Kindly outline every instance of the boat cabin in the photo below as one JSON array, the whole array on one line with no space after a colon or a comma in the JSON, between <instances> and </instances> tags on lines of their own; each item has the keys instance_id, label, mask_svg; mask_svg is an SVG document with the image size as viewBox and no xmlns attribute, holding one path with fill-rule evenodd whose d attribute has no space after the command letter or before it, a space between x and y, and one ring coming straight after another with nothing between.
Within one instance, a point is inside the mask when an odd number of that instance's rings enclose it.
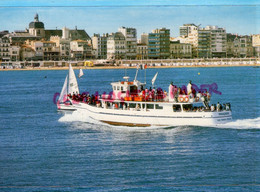
<instances>
[{"instance_id":1,"label":"boat cabin","mask_svg":"<svg viewBox=\"0 0 260 192\"><path fill-rule=\"evenodd\" d=\"M134 96L138 96L138 91L144 89L145 87L145 83L142 83L136 80L132 81L128 81L130 77L126 76L122 78L124 79L124 81L120 81L111 83L113 92L113 98L118 99L127 99L127 97Z\"/></svg>"}]
</instances>

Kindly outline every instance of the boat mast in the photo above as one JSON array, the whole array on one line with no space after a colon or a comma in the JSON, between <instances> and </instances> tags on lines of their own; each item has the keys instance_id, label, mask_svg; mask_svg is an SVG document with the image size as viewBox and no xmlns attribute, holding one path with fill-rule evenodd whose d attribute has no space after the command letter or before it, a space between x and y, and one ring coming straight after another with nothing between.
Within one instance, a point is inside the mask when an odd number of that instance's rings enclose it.
<instances>
[{"instance_id":1,"label":"boat mast","mask_svg":"<svg viewBox=\"0 0 260 192\"><path fill-rule=\"evenodd\" d=\"M136 71L135 79L134 80L136 81L138 73L139 67L138 67Z\"/></svg>"}]
</instances>

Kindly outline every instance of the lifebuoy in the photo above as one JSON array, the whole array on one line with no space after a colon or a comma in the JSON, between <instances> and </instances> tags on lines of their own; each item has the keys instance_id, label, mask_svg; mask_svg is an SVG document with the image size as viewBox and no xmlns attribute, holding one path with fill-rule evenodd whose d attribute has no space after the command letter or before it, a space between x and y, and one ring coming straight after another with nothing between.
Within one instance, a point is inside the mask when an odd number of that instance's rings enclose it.
<instances>
[{"instance_id":1,"label":"lifebuoy","mask_svg":"<svg viewBox=\"0 0 260 192\"><path fill-rule=\"evenodd\" d=\"M184 98L182 97L178 97L178 101L181 102L185 101L184 100Z\"/></svg>"},{"instance_id":2,"label":"lifebuoy","mask_svg":"<svg viewBox=\"0 0 260 192\"><path fill-rule=\"evenodd\" d=\"M189 100L189 98L187 96L185 99L185 102L188 102Z\"/></svg>"}]
</instances>

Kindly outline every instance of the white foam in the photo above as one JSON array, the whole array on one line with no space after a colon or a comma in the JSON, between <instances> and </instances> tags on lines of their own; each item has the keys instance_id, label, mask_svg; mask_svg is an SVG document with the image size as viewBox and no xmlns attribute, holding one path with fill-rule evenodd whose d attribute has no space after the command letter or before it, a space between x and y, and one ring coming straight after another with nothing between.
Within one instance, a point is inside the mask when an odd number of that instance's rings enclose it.
<instances>
[{"instance_id":1,"label":"white foam","mask_svg":"<svg viewBox=\"0 0 260 192\"><path fill-rule=\"evenodd\" d=\"M235 120L231 122L224 124L214 126L214 127L221 128L239 129L260 129L260 117L253 119L241 119Z\"/></svg>"}]
</instances>

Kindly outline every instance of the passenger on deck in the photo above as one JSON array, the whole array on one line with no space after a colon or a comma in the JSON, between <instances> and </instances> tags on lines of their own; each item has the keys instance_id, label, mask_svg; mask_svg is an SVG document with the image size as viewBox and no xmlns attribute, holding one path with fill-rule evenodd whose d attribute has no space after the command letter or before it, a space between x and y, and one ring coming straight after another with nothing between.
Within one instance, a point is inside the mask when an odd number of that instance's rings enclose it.
<instances>
[{"instance_id":1,"label":"passenger on deck","mask_svg":"<svg viewBox=\"0 0 260 192\"><path fill-rule=\"evenodd\" d=\"M189 96L192 92L192 87L191 80L190 80L187 86L187 93Z\"/></svg>"},{"instance_id":2,"label":"passenger on deck","mask_svg":"<svg viewBox=\"0 0 260 192\"><path fill-rule=\"evenodd\" d=\"M220 111L220 105L218 101L217 106L217 111Z\"/></svg>"},{"instance_id":3,"label":"passenger on deck","mask_svg":"<svg viewBox=\"0 0 260 192\"><path fill-rule=\"evenodd\" d=\"M141 105L137 104L136 109L138 111L140 111L140 106Z\"/></svg>"},{"instance_id":4,"label":"passenger on deck","mask_svg":"<svg viewBox=\"0 0 260 192\"><path fill-rule=\"evenodd\" d=\"M226 109L227 111L231 109L230 106L230 104L228 103L226 103Z\"/></svg>"},{"instance_id":5,"label":"passenger on deck","mask_svg":"<svg viewBox=\"0 0 260 192\"><path fill-rule=\"evenodd\" d=\"M173 90L174 86L172 81L171 84L170 84L168 89L169 91L168 90L169 94L169 99L170 101L174 99L174 95Z\"/></svg>"},{"instance_id":6,"label":"passenger on deck","mask_svg":"<svg viewBox=\"0 0 260 192\"><path fill-rule=\"evenodd\" d=\"M182 95L182 92L180 86L178 89L178 95Z\"/></svg>"},{"instance_id":7,"label":"passenger on deck","mask_svg":"<svg viewBox=\"0 0 260 192\"><path fill-rule=\"evenodd\" d=\"M193 87L192 90L192 94L194 99L196 96L196 91Z\"/></svg>"},{"instance_id":8,"label":"passenger on deck","mask_svg":"<svg viewBox=\"0 0 260 192\"><path fill-rule=\"evenodd\" d=\"M210 94L207 90L206 93L206 95L208 100L210 100L211 95Z\"/></svg>"},{"instance_id":9,"label":"passenger on deck","mask_svg":"<svg viewBox=\"0 0 260 192\"><path fill-rule=\"evenodd\" d=\"M164 90L164 97L167 97L167 92L168 91Z\"/></svg>"},{"instance_id":10,"label":"passenger on deck","mask_svg":"<svg viewBox=\"0 0 260 192\"><path fill-rule=\"evenodd\" d=\"M213 104L211 106L211 110L212 112L215 111L215 108Z\"/></svg>"}]
</instances>

